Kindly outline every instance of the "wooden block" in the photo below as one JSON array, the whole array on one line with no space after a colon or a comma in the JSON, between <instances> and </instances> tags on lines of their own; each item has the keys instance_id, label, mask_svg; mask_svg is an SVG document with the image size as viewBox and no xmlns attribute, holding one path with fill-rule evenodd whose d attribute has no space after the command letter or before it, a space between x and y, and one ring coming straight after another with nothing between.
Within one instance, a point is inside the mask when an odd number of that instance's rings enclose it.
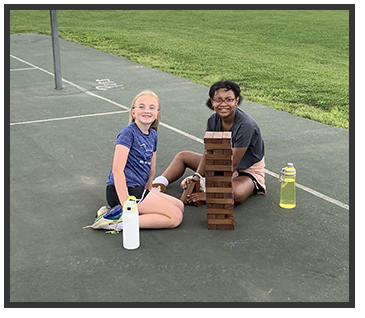
<instances>
[{"instance_id":1,"label":"wooden block","mask_svg":"<svg viewBox=\"0 0 365 318\"><path fill-rule=\"evenodd\" d=\"M213 182L232 182L232 177L230 176L216 176L212 175L214 176L206 176L206 181Z\"/></svg>"},{"instance_id":2,"label":"wooden block","mask_svg":"<svg viewBox=\"0 0 365 318\"><path fill-rule=\"evenodd\" d=\"M222 139L223 137L223 132L221 131L215 131L214 134L214 139Z\"/></svg>"},{"instance_id":3,"label":"wooden block","mask_svg":"<svg viewBox=\"0 0 365 318\"><path fill-rule=\"evenodd\" d=\"M234 190L230 187L225 188L223 187L207 187L206 189L206 193L232 193L233 191Z\"/></svg>"},{"instance_id":4,"label":"wooden block","mask_svg":"<svg viewBox=\"0 0 365 318\"><path fill-rule=\"evenodd\" d=\"M206 180L206 192L208 188L232 188L232 181L228 182L217 182ZM208 191L210 191L209 189Z\"/></svg>"},{"instance_id":5,"label":"wooden block","mask_svg":"<svg viewBox=\"0 0 365 318\"><path fill-rule=\"evenodd\" d=\"M226 216L223 214L216 214L215 217L216 215L216 219L225 219Z\"/></svg>"},{"instance_id":6,"label":"wooden block","mask_svg":"<svg viewBox=\"0 0 365 318\"><path fill-rule=\"evenodd\" d=\"M205 134L204 139L204 143L213 143L214 137L214 132L212 131L207 131Z\"/></svg>"},{"instance_id":7,"label":"wooden block","mask_svg":"<svg viewBox=\"0 0 365 318\"><path fill-rule=\"evenodd\" d=\"M192 180L193 181L189 183L188 187L184 190L180 199L184 204L187 204L187 196L191 194L191 193L195 193L200 192L200 183L201 182ZM204 204L204 202L202 201L198 201L196 202L191 202L191 204L198 207Z\"/></svg>"},{"instance_id":8,"label":"wooden block","mask_svg":"<svg viewBox=\"0 0 365 318\"><path fill-rule=\"evenodd\" d=\"M229 132L225 131L224 133L223 131L222 138L222 143L227 143L231 144L232 132Z\"/></svg>"},{"instance_id":9,"label":"wooden block","mask_svg":"<svg viewBox=\"0 0 365 318\"><path fill-rule=\"evenodd\" d=\"M211 230L217 230L217 225L208 224L208 229Z\"/></svg>"},{"instance_id":10,"label":"wooden block","mask_svg":"<svg viewBox=\"0 0 365 318\"><path fill-rule=\"evenodd\" d=\"M224 149L230 149L232 148L231 144L221 144L209 143L205 143L205 148L206 150L213 149L221 150Z\"/></svg>"},{"instance_id":11,"label":"wooden block","mask_svg":"<svg viewBox=\"0 0 365 318\"><path fill-rule=\"evenodd\" d=\"M200 192L200 181L198 180L199 181L195 181L195 186L193 192L193 193L197 193ZM191 202L191 204L197 207L198 207L204 204L204 202L202 201L199 201L195 202Z\"/></svg>"},{"instance_id":12,"label":"wooden block","mask_svg":"<svg viewBox=\"0 0 365 318\"><path fill-rule=\"evenodd\" d=\"M234 220L232 219L208 219L208 224L217 225L234 224Z\"/></svg>"},{"instance_id":13,"label":"wooden block","mask_svg":"<svg viewBox=\"0 0 365 318\"><path fill-rule=\"evenodd\" d=\"M228 204L233 204L233 199L217 198L207 198L206 202L208 203L217 204L225 204L230 205Z\"/></svg>"},{"instance_id":14,"label":"wooden block","mask_svg":"<svg viewBox=\"0 0 365 318\"><path fill-rule=\"evenodd\" d=\"M210 215L221 215L219 214L228 215L233 215L233 208L229 209L207 209L207 213L208 217Z\"/></svg>"},{"instance_id":15,"label":"wooden block","mask_svg":"<svg viewBox=\"0 0 365 318\"><path fill-rule=\"evenodd\" d=\"M206 193L206 197L207 199L214 198L224 198L224 194L222 193Z\"/></svg>"},{"instance_id":16,"label":"wooden block","mask_svg":"<svg viewBox=\"0 0 365 318\"><path fill-rule=\"evenodd\" d=\"M215 171L206 171L205 173L206 181L207 183L207 179L215 176Z\"/></svg>"},{"instance_id":17,"label":"wooden block","mask_svg":"<svg viewBox=\"0 0 365 318\"><path fill-rule=\"evenodd\" d=\"M182 196L181 196L180 200L185 204L187 204L187 195L190 195L193 191L195 187L195 182L190 182L187 188L183 190Z\"/></svg>"},{"instance_id":18,"label":"wooden block","mask_svg":"<svg viewBox=\"0 0 365 318\"><path fill-rule=\"evenodd\" d=\"M232 154L217 154L211 153L213 154L207 154L207 152L205 155L205 159L208 160L231 160L232 162L233 158Z\"/></svg>"},{"instance_id":19,"label":"wooden block","mask_svg":"<svg viewBox=\"0 0 365 318\"><path fill-rule=\"evenodd\" d=\"M232 160L230 159L223 160L217 159L206 159L206 165L221 165L232 166Z\"/></svg>"},{"instance_id":20,"label":"wooden block","mask_svg":"<svg viewBox=\"0 0 365 318\"><path fill-rule=\"evenodd\" d=\"M214 160L206 159L205 162L206 165L214 165L216 160Z\"/></svg>"},{"instance_id":21,"label":"wooden block","mask_svg":"<svg viewBox=\"0 0 365 318\"><path fill-rule=\"evenodd\" d=\"M225 204L213 204L207 203L207 209L225 209Z\"/></svg>"},{"instance_id":22,"label":"wooden block","mask_svg":"<svg viewBox=\"0 0 365 318\"><path fill-rule=\"evenodd\" d=\"M204 140L207 139L213 139L214 137L214 131L206 131L205 133Z\"/></svg>"},{"instance_id":23,"label":"wooden block","mask_svg":"<svg viewBox=\"0 0 365 318\"><path fill-rule=\"evenodd\" d=\"M217 217L219 215L215 215L216 217L212 217L208 219L208 229L211 230L234 230L234 219L233 215L226 215L224 219L222 214L220 217Z\"/></svg>"},{"instance_id":24,"label":"wooden block","mask_svg":"<svg viewBox=\"0 0 365 318\"><path fill-rule=\"evenodd\" d=\"M205 171L233 171L233 167L232 164L230 165L206 165L205 169L207 170Z\"/></svg>"},{"instance_id":25,"label":"wooden block","mask_svg":"<svg viewBox=\"0 0 365 318\"><path fill-rule=\"evenodd\" d=\"M210 198L208 199L214 198L227 199L231 199L229 198L233 199L233 194L232 192L230 193L206 193L206 197L207 199Z\"/></svg>"},{"instance_id":26,"label":"wooden block","mask_svg":"<svg viewBox=\"0 0 365 318\"><path fill-rule=\"evenodd\" d=\"M208 225L208 229L221 230L234 230L234 224L229 224L231 225L226 224L228 225Z\"/></svg>"}]
</instances>

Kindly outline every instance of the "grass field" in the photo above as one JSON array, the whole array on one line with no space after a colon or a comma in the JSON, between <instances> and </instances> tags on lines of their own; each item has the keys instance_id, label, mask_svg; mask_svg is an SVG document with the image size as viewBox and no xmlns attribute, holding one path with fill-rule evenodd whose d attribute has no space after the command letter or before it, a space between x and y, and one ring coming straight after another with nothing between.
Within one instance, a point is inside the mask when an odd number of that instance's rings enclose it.
<instances>
[{"instance_id":1,"label":"grass field","mask_svg":"<svg viewBox=\"0 0 365 318\"><path fill-rule=\"evenodd\" d=\"M94 10L58 10L59 37L108 52L207 86L218 80L225 79L233 80L241 85L244 99L269 106L334 126L349 129L349 12L338 10L228 10L224 11L204 10ZM10 14L10 33L29 33L34 32L50 34L50 11L13 10Z\"/></svg>"}]
</instances>

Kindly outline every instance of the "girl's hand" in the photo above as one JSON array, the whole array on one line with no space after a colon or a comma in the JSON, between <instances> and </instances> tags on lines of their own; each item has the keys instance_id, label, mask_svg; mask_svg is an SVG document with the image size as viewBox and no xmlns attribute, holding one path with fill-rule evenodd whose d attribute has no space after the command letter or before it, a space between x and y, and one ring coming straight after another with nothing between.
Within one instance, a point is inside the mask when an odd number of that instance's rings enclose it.
<instances>
[{"instance_id":1,"label":"girl's hand","mask_svg":"<svg viewBox=\"0 0 365 318\"><path fill-rule=\"evenodd\" d=\"M182 184L182 188L185 190L191 182L193 178L194 177L188 177L183 180L184 183Z\"/></svg>"},{"instance_id":2,"label":"girl's hand","mask_svg":"<svg viewBox=\"0 0 365 318\"><path fill-rule=\"evenodd\" d=\"M206 201L206 193L204 192L199 192L197 193L193 193L187 196L187 202L190 203L200 201Z\"/></svg>"}]
</instances>

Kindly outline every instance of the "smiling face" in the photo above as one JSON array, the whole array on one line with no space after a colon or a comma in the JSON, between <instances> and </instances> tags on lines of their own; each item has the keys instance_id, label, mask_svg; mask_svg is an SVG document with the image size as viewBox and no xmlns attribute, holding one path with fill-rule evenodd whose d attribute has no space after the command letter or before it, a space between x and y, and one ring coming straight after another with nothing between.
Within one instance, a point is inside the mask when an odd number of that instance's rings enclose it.
<instances>
[{"instance_id":1,"label":"smiling face","mask_svg":"<svg viewBox=\"0 0 365 318\"><path fill-rule=\"evenodd\" d=\"M219 89L215 92L214 96L211 100L214 110L223 118L227 118L233 116L234 118L235 110L239 100L238 96L236 99L234 92L231 90L223 89Z\"/></svg>"},{"instance_id":2,"label":"smiling face","mask_svg":"<svg viewBox=\"0 0 365 318\"><path fill-rule=\"evenodd\" d=\"M159 112L159 103L157 99L153 96L149 94L145 94L137 98L131 111L132 116L137 125L149 126L157 119Z\"/></svg>"}]
</instances>

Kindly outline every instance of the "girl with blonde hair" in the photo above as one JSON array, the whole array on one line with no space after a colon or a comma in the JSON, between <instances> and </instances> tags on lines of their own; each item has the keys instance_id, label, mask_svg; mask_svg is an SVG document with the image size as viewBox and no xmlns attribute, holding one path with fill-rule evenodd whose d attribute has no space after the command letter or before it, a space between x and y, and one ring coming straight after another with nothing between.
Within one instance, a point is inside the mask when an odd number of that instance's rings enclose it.
<instances>
[{"instance_id":1,"label":"girl with blonde hair","mask_svg":"<svg viewBox=\"0 0 365 318\"><path fill-rule=\"evenodd\" d=\"M131 108L129 125L123 128L117 138L114 155L113 164L107 180L106 198L110 208L106 207L101 207L97 213L97 218L91 227L98 229L122 230L123 226L122 222L116 223L122 213L122 206L129 196L133 196L137 197L139 216L139 222L140 228L148 228L152 229L165 228L175 228L182 222L184 207L183 203L178 199L166 194L154 191L150 191L155 173L157 142L157 128L160 121L161 111L161 105L158 97L154 92L148 91L143 91L134 98Z\"/></svg>"}]
</instances>

